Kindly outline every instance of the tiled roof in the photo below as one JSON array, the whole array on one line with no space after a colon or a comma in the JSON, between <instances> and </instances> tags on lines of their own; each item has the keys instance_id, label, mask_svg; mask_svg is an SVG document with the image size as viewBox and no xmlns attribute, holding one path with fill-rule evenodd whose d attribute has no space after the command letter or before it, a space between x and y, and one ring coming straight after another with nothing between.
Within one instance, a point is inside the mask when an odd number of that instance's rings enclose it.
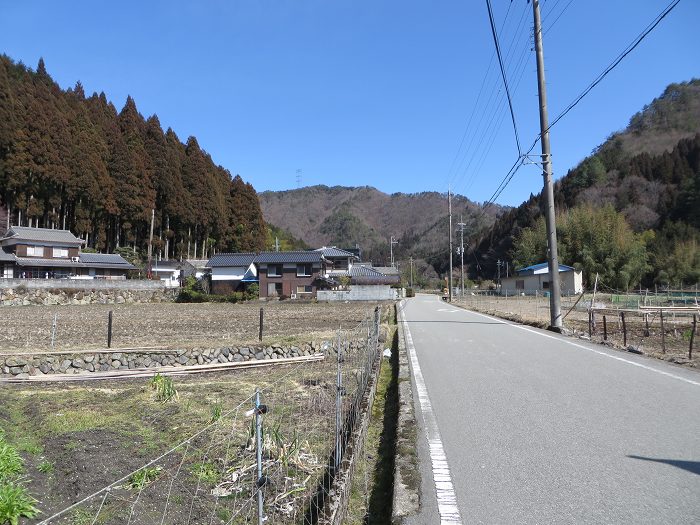
<instances>
[{"instance_id":1,"label":"tiled roof","mask_svg":"<svg viewBox=\"0 0 700 525\"><path fill-rule=\"evenodd\" d=\"M16 257L16 262L18 266L29 267L60 267L81 268L86 266L79 262L74 262L69 259L55 259L33 258Z\"/></svg>"},{"instance_id":2,"label":"tiled roof","mask_svg":"<svg viewBox=\"0 0 700 525\"><path fill-rule=\"evenodd\" d=\"M310 263L321 262L323 258L322 252L314 251L289 251L287 252L262 252L255 258L255 262L264 264L273 263Z\"/></svg>"},{"instance_id":3,"label":"tiled roof","mask_svg":"<svg viewBox=\"0 0 700 525\"><path fill-rule=\"evenodd\" d=\"M0 262L14 262L15 260L15 255L11 253L7 253L0 249Z\"/></svg>"},{"instance_id":4,"label":"tiled roof","mask_svg":"<svg viewBox=\"0 0 700 525\"><path fill-rule=\"evenodd\" d=\"M90 267L104 267L115 268L134 269L135 267L126 260L117 254L80 253L80 262Z\"/></svg>"},{"instance_id":5,"label":"tiled roof","mask_svg":"<svg viewBox=\"0 0 700 525\"><path fill-rule=\"evenodd\" d=\"M338 248L334 247L325 247L319 248L313 251L322 253L324 257L331 258L346 257L353 258L357 258L357 256L350 252Z\"/></svg>"},{"instance_id":6,"label":"tiled roof","mask_svg":"<svg viewBox=\"0 0 700 525\"><path fill-rule=\"evenodd\" d=\"M526 267L516 270L517 275L524 275L538 273L543 273L539 270L548 270L548 263L544 262ZM559 264L559 272L564 272L573 271L576 269L568 265Z\"/></svg>"},{"instance_id":7,"label":"tiled roof","mask_svg":"<svg viewBox=\"0 0 700 525\"><path fill-rule=\"evenodd\" d=\"M388 267L373 267L375 270L384 275L398 275L399 273L398 269L395 267L390 266Z\"/></svg>"},{"instance_id":8,"label":"tiled roof","mask_svg":"<svg viewBox=\"0 0 700 525\"><path fill-rule=\"evenodd\" d=\"M374 277L381 278L385 275L378 271L374 268L368 266L358 265L353 265L348 274L352 277Z\"/></svg>"},{"instance_id":9,"label":"tiled roof","mask_svg":"<svg viewBox=\"0 0 700 525\"><path fill-rule=\"evenodd\" d=\"M47 242L68 245L82 245L84 241L76 237L69 230L60 230L44 228L32 228L28 227L12 226L5 234L1 240L6 240L36 242Z\"/></svg>"},{"instance_id":10,"label":"tiled roof","mask_svg":"<svg viewBox=\"0 0 700 525\"><path fill-rule=\"evenodd\" d=\"M215 255L210 258L207 266L212 267L248 267L256 258L256 253L221 253Z\"/></svg>"}]
</instances>

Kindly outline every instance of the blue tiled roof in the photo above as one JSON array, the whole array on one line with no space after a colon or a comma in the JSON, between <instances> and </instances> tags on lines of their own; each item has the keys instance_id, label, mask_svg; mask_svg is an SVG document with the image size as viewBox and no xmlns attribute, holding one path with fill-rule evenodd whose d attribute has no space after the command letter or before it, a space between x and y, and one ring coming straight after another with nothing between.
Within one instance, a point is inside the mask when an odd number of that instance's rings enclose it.
<instances>
[{"instance_id":1,"label":"blue tiled roof","mask_svg":"<svg viewBox=\"0 0 700 525\"><path fill-rule=\"evenodd\" d=\"M540 263L526 267L516 270L516 273L521 274L529 273L533 273L539 270L548 268L548 262L543 262L545 263ZM559 271L561 272L574 271L575 269L573 267L561 264L559 264Z\"/></svg>"}]
</instances>

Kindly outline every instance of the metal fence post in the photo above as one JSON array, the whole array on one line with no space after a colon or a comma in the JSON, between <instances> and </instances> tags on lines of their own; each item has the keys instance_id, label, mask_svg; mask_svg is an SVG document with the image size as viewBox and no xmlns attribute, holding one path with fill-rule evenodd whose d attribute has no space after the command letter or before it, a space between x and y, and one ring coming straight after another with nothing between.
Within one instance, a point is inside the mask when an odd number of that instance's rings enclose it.
<instances>
[{"instance_id":1,"label":"metal fence post","mask_svg":"<svg viewBox=\"0 0 700 525\"><path fill-rule=\"evenodd\" d=\"M262 525L265 521L263 509L263 487L265 483L262 474L262 417L263 411L260 402L260 392L256 388L255 399L255 417L256 439L256 451L257 473L257 479L256 483L257 489L258 515L258 521L259 525Z\"/></svg>"},{"instance_id":2,"label":"metal fence post","mask_svg":"<svg viewBox=\"0 0 700 525\"><path fill-rule=\"evenodd\" d=\"M342 427L341 415L342 405L342 382L341 359L341 335L339 329L337 340L337 366L336 389L336 400L335 445L335 454L334 463L335 471L337 472L340 466L342 451L341 437Z\"/></svg>"},{"instance_id":3,"label":"metal fence post","mask_svg":"<svg viewBox=\"0 0 700 525\"><path fill-rule=\"evenodd\" d=\"M54 317L52 325L51 342L51 346L52 352L54 349L57 324L57 314L54 314Z\"/></svg>"}]
</instances>

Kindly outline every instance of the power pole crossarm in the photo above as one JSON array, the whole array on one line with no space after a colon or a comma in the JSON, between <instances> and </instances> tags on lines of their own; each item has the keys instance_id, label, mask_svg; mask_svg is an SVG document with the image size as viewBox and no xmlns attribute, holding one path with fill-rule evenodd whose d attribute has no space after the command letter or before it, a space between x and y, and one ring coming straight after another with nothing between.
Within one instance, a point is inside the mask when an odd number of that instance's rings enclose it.
<instances>
[{"instance_id":1,"label":"power pole crossarm","mask_svg":"<svg viewBox=\"0 0 700 525\"><path fill-rule=\"evenodd\" d=\"M534 33L537 64L538 87L540 110L541 146L544 184L545 210L545 216L548 244L548 265L550 280L550 329L560 331L562 327L561 304L561 297L555 216L550 145L549 137L545 75L539 0L533 0Z\"/></svg>"}]
</instances>

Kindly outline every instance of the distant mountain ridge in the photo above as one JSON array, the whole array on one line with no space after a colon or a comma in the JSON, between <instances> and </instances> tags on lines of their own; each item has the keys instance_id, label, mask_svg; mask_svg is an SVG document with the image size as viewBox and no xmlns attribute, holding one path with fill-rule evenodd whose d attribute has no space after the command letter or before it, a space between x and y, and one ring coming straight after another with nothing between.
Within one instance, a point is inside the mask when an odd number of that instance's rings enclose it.
<instances>
[{"instance_id":1,"label":"distant mountain ridge","mask_svg":"<svg viewBox=\"0 0 700 525\"><path fill-rule=\"evenodd\" d=\"M386 194L373 187L351 187L318 185L293 190L281 191L266 191L258 194L264 217L267 222L288 231L311 246L334 245L349 247L359 244L363 250L365 258L383 262L389 259L389 241L393 235L400 243L394 247L395 259L410 255L428 258L436 252L447 248L448 220L447 195L436 192ZM491 225L504 208L492 205L486 209L462 196L454 196L453 201L453 221L455 226L461 214L471 231L480 230Z\"/></svg>"}]
</instances>

